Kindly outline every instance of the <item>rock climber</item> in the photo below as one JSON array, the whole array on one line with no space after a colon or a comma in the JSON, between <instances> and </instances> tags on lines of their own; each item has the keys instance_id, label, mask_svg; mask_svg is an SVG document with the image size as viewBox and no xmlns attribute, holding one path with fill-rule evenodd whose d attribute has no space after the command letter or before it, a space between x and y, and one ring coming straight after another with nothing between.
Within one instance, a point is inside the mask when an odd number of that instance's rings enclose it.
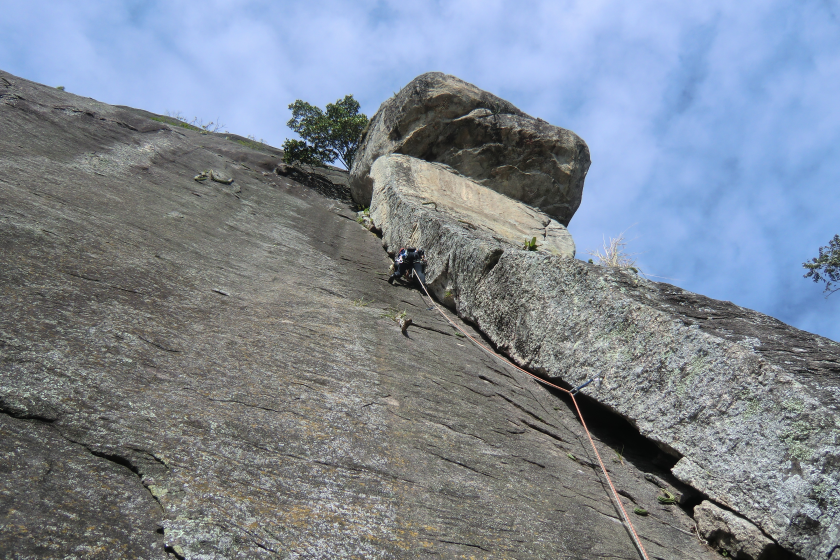
<instances>
[{"instance_id":1,"label":"rock climber","mask_svg":"<svg viewBox=\"0 0 840 560\"><path fill-rule=\"evenodd\" d=\"M426 261L425 256L425 252L422 248L418 249L412 248L401 248L397 255L393 266L394 272L388 279L389 283L393 284L394 280L400 278L409 271L413 270L419 280L425 285L425 267Z\"/></svg>"}]
</instances>

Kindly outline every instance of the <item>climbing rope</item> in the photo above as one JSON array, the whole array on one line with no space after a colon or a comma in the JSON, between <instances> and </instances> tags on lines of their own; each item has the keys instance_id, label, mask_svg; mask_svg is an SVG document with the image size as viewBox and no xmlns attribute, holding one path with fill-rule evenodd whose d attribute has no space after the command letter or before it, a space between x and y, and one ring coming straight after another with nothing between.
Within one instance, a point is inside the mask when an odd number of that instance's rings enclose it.
<instances>
[{"instance_id":1,"label":"climbing rope","mask_svg":"<svg viewBox=\"0 0 840 560\"><path fill-rule=\"evenodd\" d=\"M518 366L480 342L447 316L433 299L424 282L418 278L418 281L431 302L429 309L435 308L444 318L449 323L477 346L491 356L525 374L542 384L553 388L568 394L571 398L588 439L595 454L612 493L614 499L633 538L634 543L645 560L650 560L634 527L620 499L599 452L589 431L575 397L576 392L592 382L592 379L571 391L550 382Z\"/></svg>"}]
</instances>

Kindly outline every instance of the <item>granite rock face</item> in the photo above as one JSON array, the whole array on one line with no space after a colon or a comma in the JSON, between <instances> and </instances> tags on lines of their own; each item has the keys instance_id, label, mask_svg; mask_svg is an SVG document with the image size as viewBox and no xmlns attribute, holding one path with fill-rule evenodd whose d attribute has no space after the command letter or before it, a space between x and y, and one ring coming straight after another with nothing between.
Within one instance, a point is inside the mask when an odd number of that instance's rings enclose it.
<instances>
[{"instance_id":1,"label":"granite rock face","mask_svg":"<svg viewBox=\"0 0 840 560\"><path fill-rule=\"evenodd\" d=\"M721 508L708 501L704 501L694 508L694 514L700 536L730 557L742 560L773 560L782 559L786 557L783 551L772 540L768 538L756 527L748 521L730 511Z\"/></svg>"},{"instance_id":2,"label":"granite rock face","mask_svg":"<svg viewBox=\"0 0 840 560\"><path fill-rule=\"evenodd\" d=\"M404 154L428 161L444 163L486 187L537 208L566 227L580 204L584 180L590 164L589 150L584 141L572 132L526 115L510 103L453 76L434 71L417 77L393 97L382 104L365 132L350 173L350 184L354 199L363 206L370 204L373 183L369 171L378 157L392 153Z\"/></svg>"},{"instance_id":3,"label":"granite rock face","mask_svg":"<svg viewBox=\"0 0 840 560\"><path fill-rule=\"evenodd\" d=\"M386 284L388 259L378 238L360 226L341 199L342 186L327 179L337 171L315 177L285 167L274 173L282 154L270 148L254 150L245 138L199 133L150 113L102 104L0 72L0 411L0 558L115 558L335 558L640 558L607 493L585 436L569 402L480 353L431 312L416 291ZM691 534L694 522L682 508L657 504L658 489L644 475L668 479L672 460L600 407L583 410L627 508L642 507L651 515L633 519L651 558L692 559L717 557ZM210 168L235 179L231 185L192 178ZM391 317L394 310L407 311L414 321L404 337Z\"/></svg>"},{"instance_id":4,"label":"granite rock face","mask_svg":"<svg viewBox=\"0 0 840 560\"><path fill-rule=\"evenodd\" d=\"M840 541L840 344L793 328L757 312L690 293L670 285L648 281L631 272L606 268L540 252L526 251L472 231L467 224L442 217L418 198L394 195L413 189L410 178L376 172L371 215L390 251L408 242L426 248L430 263L425 274L431 289L463 318L474 324L501 350L518 363L571 386L599 378L583 392L624 417L676 459L672 473L683 482L753 523L788 551L809 559L837 558Z\"/></svg>"},{"instance_id":5,"label":"granite rock face","mask_svg":"<svg viewBox=\"0 0 840 560\"><path fill-rule=\"evenodd\" d=\"M565 227L546 215L526 205L510 199L469 179L455 173L444 165L430 163L403 155L382 156L374 163L371 172L375 184L388 185L388 188L376 190L376 197L391 197L395 200L384 201L378 198L372 205L371 218L374 223L388 223L392 218L386 213L391 209L405 204L411 207L425 207L433 212L438 220L456 224L458 228L467 228L475 237L500 246L523 247L526 241L536 238L537 250L564 257L574 257L575 249L573 239ZM423 246L411 237L403 244L407 246ZM415 231L419 236L419 224Z\"/></svg>"}]
</instances>

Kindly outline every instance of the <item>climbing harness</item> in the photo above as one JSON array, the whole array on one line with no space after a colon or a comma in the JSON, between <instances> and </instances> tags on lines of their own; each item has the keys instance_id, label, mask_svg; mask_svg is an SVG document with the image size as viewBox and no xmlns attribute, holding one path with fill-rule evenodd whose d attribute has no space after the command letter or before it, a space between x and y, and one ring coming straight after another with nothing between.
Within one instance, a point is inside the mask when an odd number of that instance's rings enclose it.
<instances>
[{"instance_id":1,"label":"climbing harness","mask_svg":"<svg viewBox=\"0 0 840 560\"><path fill-rule=\"evenodd\" d=\"M425 275L424 271L426 262L425 252L422 248L412 249L401 248L389 270L391 273L387 281L390 283L399 278L403 278L410 282L413 278L417 278L421 283L425 283Z\"/></svg>"},{"instance_id":2,"label":"climbing harness","mask_svg":"<svg viewBox=\"0 0 840 560\"><path fill-rule=\"evenodd\" d=\"M423 281L418 278L419 283L428 297L432 305L429 309L435 308L444 318L449 323L477 346L490 355L502 362L531 377L539 383L569 394L577 412L579 418L611 491L614 499L632 536L634 543L645 560L650 560L634 527L621 501L587 426L575 396L579 391L594 381L601 379L597 377L591 379L571 390L558 386L518 366L481 343L457 324L445 314L435 302Z\"/></svg>"}]
</instances>

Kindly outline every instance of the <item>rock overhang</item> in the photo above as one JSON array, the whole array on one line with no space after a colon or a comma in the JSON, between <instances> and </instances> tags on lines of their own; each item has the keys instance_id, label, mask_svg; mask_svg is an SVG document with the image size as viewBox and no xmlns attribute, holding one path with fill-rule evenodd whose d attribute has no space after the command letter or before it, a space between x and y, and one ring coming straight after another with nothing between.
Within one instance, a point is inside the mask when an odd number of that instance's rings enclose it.
<instances>
[{"instance_id":1,"label":"rock overhang","mask_svg":"<svg viewBox=\"0 0 840 560\"><path fill-rule=\"evenodd\" d=\"M585 391L590 397L629 420L644 435L679 458L672 471L677 478L748 520L787 550L808 559L825 558L838 539L840 464L840 425L832 391L817 391L812 379L819 378L823 387L836 387L840 345L797 330L759 313L647 280L627 270L612 270L544 251L528 251L483 227L481 218L493 216L492 206L462 194L437 210L426 189L450 183L479 186L442 166L395 154L379 158L372 169L374 187L371 216L389 250L408 244L426 247L429 258L427 277L429 288L463 318L476 325L502 351L519 364L574 386L599 376L603 380ZM810 359L793 361L780 350L792 345L803 349ZM461 206L477 202L470 212ZM677 300L692 306L673 306Z\"/></svg>"},{"instance_id":2,"label":"rock overhang","mask_svg":"<svg viewBox=\"0 0 840 560\"><path fill-rule=\"evenodd\" d=\"M584 180L590 163L588 146L580 137L570 131L529 116L508 102L453 76L432 72L417 77L393 97L382 104L364 133L350 172L350 186L357 203L368 207L372 196L371 167L377 158L394 152L448 165L484 186L535 207L548 214L566 227L581 202Z\"/></svg>"}]
</instances>

